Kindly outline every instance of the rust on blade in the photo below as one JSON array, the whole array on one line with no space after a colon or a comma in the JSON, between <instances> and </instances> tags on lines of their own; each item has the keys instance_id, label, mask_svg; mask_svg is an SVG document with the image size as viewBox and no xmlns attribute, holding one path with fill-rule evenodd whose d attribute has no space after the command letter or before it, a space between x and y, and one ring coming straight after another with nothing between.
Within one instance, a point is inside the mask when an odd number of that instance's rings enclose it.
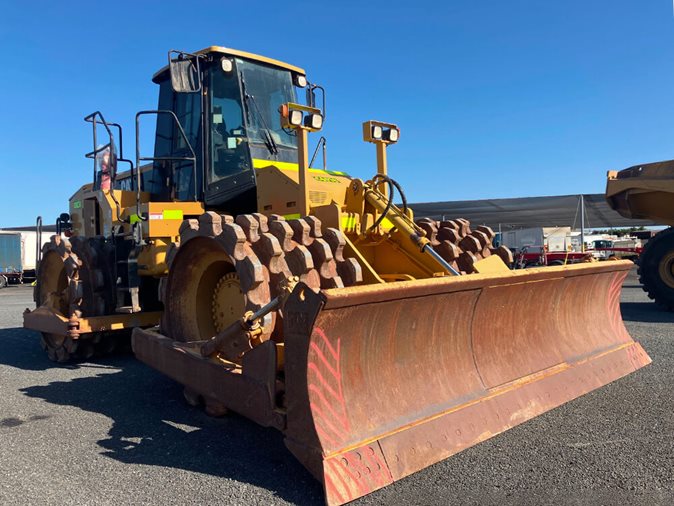
<instances>
[{"instance_id":1,"label":"rust on blade","mask_svg":"<svg viewBox=\"0 0 674 506\"><path fill-rule=\"evenodd\" d=\"M323 483L328 504L343 504L397 480L647 365L651 360L626 331L619 312L620 288L631 262L612 262L514 272L496 276L475 274L468 277L425 280L324 291L296 290L285 307L287 424L286 445Z\"/></svg>"}]
</instances>

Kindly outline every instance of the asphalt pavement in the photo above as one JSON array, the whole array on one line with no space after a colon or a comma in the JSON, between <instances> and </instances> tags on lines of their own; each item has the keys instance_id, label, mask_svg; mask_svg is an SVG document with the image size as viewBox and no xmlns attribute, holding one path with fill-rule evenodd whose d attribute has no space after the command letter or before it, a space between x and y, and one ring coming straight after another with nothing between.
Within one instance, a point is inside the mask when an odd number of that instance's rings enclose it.
<instances>
[{"instance_id":1,"label":"asphalt pavement","mask_svg":"<svg viewBox=\"0 0 674 506\"><path fill-rule=\"evenodd\" d=\"M322 505L322 488L284 447L281 434L272 429L264 429L235 414L217 420L184 403L180 386L127 355L118 355L94 362L63 366L51 364L39 346L39 334L21 328L21 312L32 305L31 288L12 285L0 291L0 504L141 504L152 505L205 504ZM644 295L633 272L624 283L621 308L627 328L652 357L654 363L629 376L519 426L353 503L358 505L573 504L674 504L674 314L661 311Z\"/></svg>"}]
</instances>

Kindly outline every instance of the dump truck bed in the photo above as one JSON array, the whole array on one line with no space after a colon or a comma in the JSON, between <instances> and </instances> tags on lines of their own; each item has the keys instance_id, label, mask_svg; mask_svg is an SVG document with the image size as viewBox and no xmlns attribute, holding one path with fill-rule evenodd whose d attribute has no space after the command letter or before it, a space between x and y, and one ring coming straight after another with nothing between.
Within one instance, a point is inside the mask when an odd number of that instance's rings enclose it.
<instances>
[{"instance_id":1,"label":"dump truck bed","mask_svg":"<svg viewBox=\"0 0 674 506\"><path fill-rule=\"evenodd\" d=\"M606 196L609 205L624 217L635 219L648 219L660 224L674 225L674 160L632 166L620 171L612 171L608 173Z\"/></svg>"}]
</instances>

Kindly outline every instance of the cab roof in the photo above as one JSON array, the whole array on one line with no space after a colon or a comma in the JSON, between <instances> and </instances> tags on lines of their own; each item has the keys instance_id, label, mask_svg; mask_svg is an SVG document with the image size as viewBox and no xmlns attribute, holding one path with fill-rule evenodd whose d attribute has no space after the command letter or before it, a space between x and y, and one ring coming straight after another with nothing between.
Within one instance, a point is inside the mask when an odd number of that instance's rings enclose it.
<instances>
[{"instance_id":1,"label":"cab roof","mask_svg":"<svg viewBox=\"0 0 674 506\"><path fill-rule=\"evenodd\" d=\"M305 70L299 67L277 60L260 55L239 50L220 46L210 46L195 52L195 54L204 55L213 53L244 58L250 60L256 61L291 71L298 74L305 75ZM168 70L168 64L153 75L152 79L155 83L159 82L159 77Z\"/></svg>"}]
</instances>

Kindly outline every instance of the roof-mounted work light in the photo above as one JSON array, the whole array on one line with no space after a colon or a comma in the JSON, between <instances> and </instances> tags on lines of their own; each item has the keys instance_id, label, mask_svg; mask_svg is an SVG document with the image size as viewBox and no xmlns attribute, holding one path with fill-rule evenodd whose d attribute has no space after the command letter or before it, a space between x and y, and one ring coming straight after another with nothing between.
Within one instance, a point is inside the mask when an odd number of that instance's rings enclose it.
<instances>
[{"instance_id":1,"label":"roof-mounted work light","mask_svg":"<svg viewBox=\"0 0 674 506\"><path fill-rule=\"evenodd\" d=\"M294 74L293 79L294 83L296 87L305 88L307 85L307 81L306 76L305 76L301 74Z\"/></svg>"},{"instance_id":2,"label":"roof-mounted work light","mask_svg":"<svg viewBox=\"0 0 674 506\"><path fill-rule=\"evenodd\" d=\"M220 61L221 68L223 72L228 73L232 71L233 69L233 64L232 60L227 57L222 57Z\"/></svg>"}]
</instances>

